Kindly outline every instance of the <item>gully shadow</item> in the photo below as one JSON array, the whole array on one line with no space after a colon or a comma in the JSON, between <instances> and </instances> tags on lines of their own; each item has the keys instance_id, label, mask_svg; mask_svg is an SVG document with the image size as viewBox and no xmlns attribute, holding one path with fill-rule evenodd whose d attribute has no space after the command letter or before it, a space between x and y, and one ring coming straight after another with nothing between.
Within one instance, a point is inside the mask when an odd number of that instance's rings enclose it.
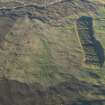
<instances>
[{"instance_id":1,"label":"gully shadow","mask_svg":"<svg viewBox=\"0 0 105 105\"><path fill-rule=\"evenodd\" d=\"M91 64L96 64L100 66L102 66L104 64L105 58L104 53L104 49L101 44L96 38L94 32L93 25L93 21L92 17L86 16L81 16L77 21L77 29L81 44L83 48L86 55L85 54L86 59L85 57L86 61L85 62L90 64L93 63Z\"/></svg>"}]
</instances>

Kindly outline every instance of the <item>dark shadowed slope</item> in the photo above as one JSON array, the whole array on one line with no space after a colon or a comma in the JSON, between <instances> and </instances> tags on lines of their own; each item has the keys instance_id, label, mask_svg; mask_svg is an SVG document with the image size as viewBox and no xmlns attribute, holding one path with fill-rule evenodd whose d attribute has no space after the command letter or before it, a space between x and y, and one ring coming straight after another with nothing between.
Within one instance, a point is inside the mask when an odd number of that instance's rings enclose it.
<instances>
[{"instance_id":1,"label":"dark shadowed slope","mask_svg":"<svg viewBox=\"0 0 105 105\"><path fill-rule=\"evenodd\" d=\"M100 105L104 105L105 101L104 99L98 100L100 99L93 99L86 96L82 96L81 93L89 94L94 96L100 94L104 94L105 90L105 87L96 85L92 85L85 82L80 81L72 77L70 81L67 81L54 86L52 86L45 88L39 84L35 83L36 84L30 84L30 85L25 83L21 83L21 82L4 79L0 80L0 104L3 105L34 105L32 104L39 105Z\"/></svg>"}]
</instances>

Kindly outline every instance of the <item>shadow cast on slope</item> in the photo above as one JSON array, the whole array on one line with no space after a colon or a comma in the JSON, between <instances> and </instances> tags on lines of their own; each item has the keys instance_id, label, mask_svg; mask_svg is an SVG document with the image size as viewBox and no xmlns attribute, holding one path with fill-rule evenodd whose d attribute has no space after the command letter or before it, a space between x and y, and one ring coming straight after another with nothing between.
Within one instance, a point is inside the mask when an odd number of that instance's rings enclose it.
<instances>
[{"instance_id":1,"label":"shadow cast on slope","mask_svg":"<svg viewBox=\"0 0 105 105\"><path fill-rule=\"evenodd\" d=\"M104 53L104 49L99 41L95 38L94 34L93 25L93 21L92 17L86 16L81 16L77 21L77 30L80 38L81 44L82 45L84 50L87 55L84 55L88 58L86 58L86 62L89 62L94 64L94 63L98 64L98 62L101 67L104 63L105 59ZM91 56L91 61L89 57Z\"/></svg>"},{"instance_id":2,"label":"shadow cast on slope","mask_svg":"<svg viewBox=\"0 0 105 105\"><path fill-rule=\"evenodd\" d=\"M97 40L95 40L95 46L97 54L99 58L101 68L103 65L105 60L105 56L104 49L100 42Z\"/></svg>"}]
</instances>

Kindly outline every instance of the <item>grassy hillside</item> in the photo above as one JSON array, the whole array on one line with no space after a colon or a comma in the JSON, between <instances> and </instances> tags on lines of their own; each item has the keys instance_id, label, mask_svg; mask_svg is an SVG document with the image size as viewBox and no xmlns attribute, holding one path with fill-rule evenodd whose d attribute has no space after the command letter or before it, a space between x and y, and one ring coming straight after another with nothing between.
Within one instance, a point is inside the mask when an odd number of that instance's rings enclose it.
<instances>
[{"instance_id":1,"label":"grassy hillside","mask_svg":"<svg viewBox=\"0 0 105 105\"><path fill-rule=\"evenodd\" d=\"M83 16L90 16L93 20L93 29L95 38L99 41L105 54L105 8L101 0L88 0L90 1L76 0L71 1L67 1L50 6L44 10L36 9L33 14L37 17L31 19L27 16L23 16L12 18L8 15L0 16L0 80L0 104L3 105L63 105L105 105L105 62L102 67L96 66L85 65L83 60L85 55L84 55L79 38L78 37L76 27L76 20Z\"/></svg>"}]
</instances>

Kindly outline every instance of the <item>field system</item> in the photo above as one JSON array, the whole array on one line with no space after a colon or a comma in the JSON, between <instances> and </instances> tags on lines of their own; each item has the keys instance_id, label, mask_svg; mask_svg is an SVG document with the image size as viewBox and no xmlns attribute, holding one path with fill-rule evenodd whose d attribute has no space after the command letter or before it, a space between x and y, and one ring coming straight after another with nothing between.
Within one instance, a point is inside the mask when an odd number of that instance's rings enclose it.
<instances>
[{"instance_id":1,"label":"field system","mask_svg":"<svg viewBox=\"0 0 105 105\"><path fill-rule=\"evenodd\" d=\"M100 43L95 38L93 28L92 18L90 17L83 16L81 17L77 20L77 29L81 45L84 51L84 60L86 64L95 65L102 66L103 61L102 59L102 55L103 49Z\"/></svg>"}]
</instances>

